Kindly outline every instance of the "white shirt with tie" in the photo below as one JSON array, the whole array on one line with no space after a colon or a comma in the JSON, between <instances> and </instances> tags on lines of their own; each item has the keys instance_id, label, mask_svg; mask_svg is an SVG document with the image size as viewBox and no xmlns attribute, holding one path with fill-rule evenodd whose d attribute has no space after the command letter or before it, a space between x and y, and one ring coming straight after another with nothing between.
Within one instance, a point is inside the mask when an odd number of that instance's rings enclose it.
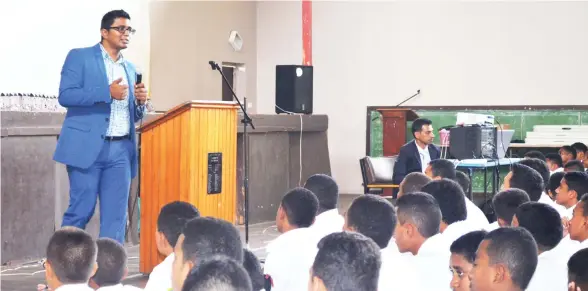
<instances>
[{"instance_id":1,"label":"white shirt with tie","mask_svg":"<svg viewBox=\"0 0 588 291\"><path fill-rule=\"evenodd\" d=\"M425 171L428 165L431 160L430 154L428 149L428 145L423 148L425 149L421 148L415 140L415 144L417 148L421 160L422 172L423 173L425 173Z\"/></svg>"}]
</instances>

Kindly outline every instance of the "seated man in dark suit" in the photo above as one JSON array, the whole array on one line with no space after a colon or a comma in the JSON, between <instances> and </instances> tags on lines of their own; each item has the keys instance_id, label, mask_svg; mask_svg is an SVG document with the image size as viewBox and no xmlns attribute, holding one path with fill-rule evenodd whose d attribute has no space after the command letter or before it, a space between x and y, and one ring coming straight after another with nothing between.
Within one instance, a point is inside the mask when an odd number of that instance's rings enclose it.
<instances>
[{"instance_id":1,"label":"seated man in dark suit","mask_svg":"<svg viewBox=\"0 0 588 291\"><path fill-rule=\"evenodd\" d=\"M414 121L411 127L414 138L415 139L402 146L399 153L394 166L393 183L399 185L407 174L414 172L424 172L427 166L431 160L435 160L440 158L440 151L438 147L432 144L434 136L432 124L431 120L418 118Z\"/></svg>"}]
</instances>

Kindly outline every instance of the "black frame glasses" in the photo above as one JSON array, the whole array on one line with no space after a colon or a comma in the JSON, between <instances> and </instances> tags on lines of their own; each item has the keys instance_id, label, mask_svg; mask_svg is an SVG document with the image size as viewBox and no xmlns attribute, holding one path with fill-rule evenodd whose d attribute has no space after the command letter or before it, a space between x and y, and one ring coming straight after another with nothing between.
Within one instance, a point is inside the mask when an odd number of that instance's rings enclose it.
<instances>
[{"instance_id":1,"label":"black frame glasses","mask_svg":"<svg viewBox=\"0 0 588 291\"><path fill-rule=\"evenodd\" d=\"M123 34L126 32L130 32L128 33L131 35L135 34L136 30L131 27L119 26L114 26L116 27L112 27L108 28L111 29L115 30L120 33Z\"/></svg>"}]
</instances>

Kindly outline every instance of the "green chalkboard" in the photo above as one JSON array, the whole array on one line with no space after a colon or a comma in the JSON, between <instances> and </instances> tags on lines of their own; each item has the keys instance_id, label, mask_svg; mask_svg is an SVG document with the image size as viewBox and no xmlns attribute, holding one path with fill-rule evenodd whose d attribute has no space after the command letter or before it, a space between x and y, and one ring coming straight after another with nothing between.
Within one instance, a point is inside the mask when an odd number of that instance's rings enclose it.
<instances>
[{"instance_id":1,"label":"green chalkboard","mask_svg":"<svg viewBox=\"0 0 588 291\"><path fill-rule=\"evenodd\" d=\"M533 126L538 125L588 125L588 112L577 110L486 110L460 110L459 112L481 113L495 116L495 121L500 124L505 125L509 125L511 129L516 130L512 139L524 141L527 131L533 131ZM383 148L382 143L383 139L381 114L376 111L371 111L370 138L370 156L383 156ZM414 110L419 117L432 120L434 128L452 125L456 124L456 115L458 111L436 110ZM473 188L474 192L483 192L483 176L479 172L475 172L473 178ZM412 136L410 128L412 122L407 122L406 141L411 140ZM500 171L503 178L509 170L506 167ZM439 144L439 136L436 135L434 142Z\"/></svg>"}]
</instances>

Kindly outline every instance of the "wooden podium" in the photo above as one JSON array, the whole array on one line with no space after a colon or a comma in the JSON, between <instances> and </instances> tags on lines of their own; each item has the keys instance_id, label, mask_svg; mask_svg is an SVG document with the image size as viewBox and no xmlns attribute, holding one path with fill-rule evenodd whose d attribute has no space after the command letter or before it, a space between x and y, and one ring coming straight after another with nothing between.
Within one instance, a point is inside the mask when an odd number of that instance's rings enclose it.
<instances>
[{"instance_id":1,"label":"wooden podium","mask_svg":"<svg viewBox=\"0 0 588 291\"><path fill-rule=\"evenodd\" d=\"M149 273L164 258L158 253L154 238L157 227L157 220L160 208L171 201L188 201L199 209L201 216L209 216L223 219L232 223L236 223L237 171L237 104L233 102L211 101L190 101L175 107L162 116L140 127L141 136L140 202L140 272Z\"/></svg>"},{"instance_id":2,"label":"wooden podium","mask_svg":"<svg viewBox=\"0 0 588 291\"><path fill-rule=\"evenodd\" d=\"M404 108L392 108L390 109L378 109L376 110L382 114L383 146L383 156L389 156L398 155L400 149L406 142L406 130L408 121L413 121L418 118L418 115L412 110Z\"/></svg>"}]
</instances>

